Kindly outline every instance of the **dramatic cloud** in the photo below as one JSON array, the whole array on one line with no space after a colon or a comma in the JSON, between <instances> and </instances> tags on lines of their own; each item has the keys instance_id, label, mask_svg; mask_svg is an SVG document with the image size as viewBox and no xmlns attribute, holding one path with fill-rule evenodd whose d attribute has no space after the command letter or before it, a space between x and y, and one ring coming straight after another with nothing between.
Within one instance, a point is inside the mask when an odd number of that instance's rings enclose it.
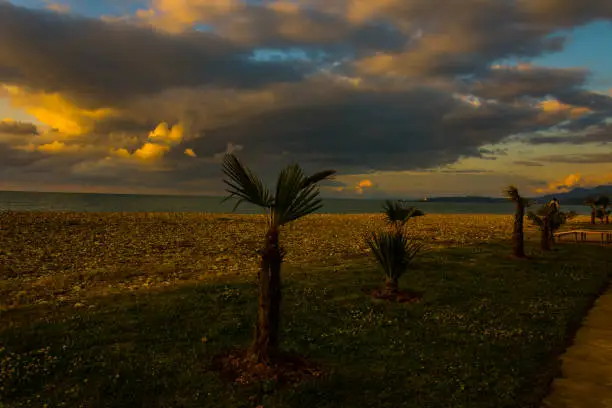
<instances>
[{"instance_id":1,"label":"dramatic cloud","mask_svg":"<svg viewBox=\"0 0 612 408\"><path fill-rule=\"evenodd\" d=\"M172 87L188 87L206 85L237 87L252 87L271 82L299 80L302 76L291 66L270 62L262 63L249 59L251 52L213 34L196 32L172 35L164 34L151 29L118 22L113 23L18 7L6 2L0 2L0 81L49 93L63 93L70 95L89 107L96 107L120 104L122 100L136 95L153 94Z\"/></svg>"},{"instance_id":2,"label":"dramatic cloud","mask_svg":"<svg viewBox=\"0 0 612 408\"><path fill-rule=\"evenodd\" d=\"M535 159L540 161L558 163L579 163L583 164L598 163L612 163L612 153L605 152L607 153L599 153L577 154L555 155L542 156Z\"/></svg>"},{"instance_id":3,"label":"dramatic cloud","mask_svg":"<svg viewBox=\"0 0 612 408\"><path fill-rule=\"evenodd\" d=\"M38 134L38 129L36 125L29 123L22 122L9 119L0 120L0 134L19 135L34 135Z\"/></svg>"},{"instance_id":4,"label":"dramatic cloud","mask_svg":"<svg viewBox=\"0 0 612 408\"><path fill-rule=\"evenodd\" d=\"M579 173L571 174L559 180L551 182L545 187L536 189L536 193L545 193L566 192L579 187L587 188L601 185L612 184L612 173L608 174L594 175L583 175Z\"/></svg>"},{"instance_id":5,"label":"dramatic cloud","mask_svg":"<svg viewBox=\"0 0 612 408\"><path fill-rule=\"evenodd\" d=\"M586 126L583 130L577 131L572 131L565 128L559 129L552 134L530 136L521 140L523 140L534 145L557 144L586 145L584 144L607 144L612 142L612 124L603 124L599 125Z\"/></svg>"},{"instance_id":6,"label":"dramatic cloud","mask_svg":"<svg viewBox=\"0 0 612 408\"><path fill-rule=\"evenodd\" d=\"M518 160L517 161L513 161L513 164L521 166L534 167L541 167L544 165L542 164L534 161Z\"/></svg>"},{"instance_id":7,"label":"dramatic cloud","mask_svg":"<svg viewBox=\"0 0 612 408\"><path fill-rule=\"evenodd\" d=\"M565 95L575 92L585 83L589 73L583 69L559 69L539 67L524 64L515 66L494 66L489 71L478 77L477 81L471 88L472 93L480 97L505 101L512 101L521 97L544 98L548 96Z\"/></svg>"},{"instance_id":8,"label":"dramatic cloud","mask_svg":"<svg viewBox=\"0 0 612 408\"><path fill-rule=\"evenodd\" d=\"M597 144L611 142L612 95L586 89L591 74L587 69L539 67L528 63L512 64L504 61L525 60L562 49L572 28L600 19L612 19L612 6L603 1L537 0L462 1L432 0L318 0L284 1L202 0L152 0L132 15L85 19L62 5L78 3L44 2L51 11L25 8L0 0L0 98L41 125L0 121L0 179L20 182L116 185L190 191L217 191L220 186L220 161L225 153L236 152L267 180L273 180L279 167L297 160L308 172L329 167L356 179L339 188L354 193L380 193L382 184L367 174L431 169L465 160L477 160L460 168L437 171L435 177L453 174L498 182L505 177L485 168L507 160L508 148L499 145L511 140L532 145L535 150L549 144ZM513 161L520 168L542 165L538 159Z\"/></svg>"}]
</instances>

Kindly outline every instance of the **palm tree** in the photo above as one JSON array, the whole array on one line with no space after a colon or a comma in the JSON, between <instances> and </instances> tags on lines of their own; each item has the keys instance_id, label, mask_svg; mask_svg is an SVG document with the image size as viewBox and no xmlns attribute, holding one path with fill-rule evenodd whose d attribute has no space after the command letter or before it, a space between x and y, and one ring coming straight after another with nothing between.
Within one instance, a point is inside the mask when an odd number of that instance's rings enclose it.
<instances>
[{"instance_id":1,"label":"palm tree","mask_svg":"<svg viewBox=\"0 0 612 408\"><path fill-rule=\"evenodd\" d=\"M383 296L393 296L397 294L399 287L399 280L407 271L410 265L413 260L423 247L423 244L409 237L404 227L409 220L414 217L423 216L423 212L415 207L407 206L402 202L387 200L383 207L383 211L385 218L391 229L390 231L371 232L366 238L366 243L370 248L378 264L383 271L386 277L386 282Z\"/></svg>"},{"instance_id":2,"label":"palm tree","mask_svg":"<svg viewBox=\"0 0 612 408\"><path fill-rule=\"evenodd\" d=\"M379 266L383 271L386 277L385 287L383 293L384 296L393 296L398 293L399 285L399 280L407 271L413 260L423 247L422 243L409 238L404 230L393 230L389 231L383 231L371 232L366 239L366 242L370 248Z\"/></svg>"},{"instance_id":3,"label":"palm tree","mask_svg":"<svg viewBox=\"0 0 612 408\"><path fill-rule=\"evenodd\" d=\"M515 257L522 258L526 257L524 250L524 235L523 228L524 224L525 208L530 205L528 200L520 195L516 186L510 185L504 191L505 196L513 202L515 203L515 213L514 217L512 241L513 241L513 253Z\"/></svg>"},{"instance_id":4,"label":"palm tree","mask_svg":"<svg viewBox=\"0 0 612 408\"><path fill-rule=\"evenodd\" d=\"M386 200L383 207L383 211L386 220L394 229L398 230L403 228L409 219L425 215L422 211L413 206L406 206L403 202Z\"/></svg>"},{"instance_id":5,"label":"palm tree","mask_svg":"<svg viewBox=\"0 0 612 408\"><path fill-rule=\"evenodd\" d=\"M336 173L333 169L319 172L309 177L305 175L301 167L296 164L289 165L280 172L276 186L275 194L271 193L261 180L234 155L227 153L223 161L223 171L229 180L223 180L229 187L226 191L230 194L225 200L236 198L237 200L234 210L243 202L248 202L265 209L267 216L267 228L263 248L258 252L261 256L259 278L258 320L256 324L254 342L250 351L251 356L255 361L265 363L278 355L280 318L281 288L280 272L285 252L279 245L280 228L285 224L314 212L322 207L317 183L332 177Z\"/></svg>"},{"instance_id":6,"label":"palm tree","mask_svg":"<svg viewBox=\"0 0 612 408\"><path fill-rule=\"evenodd\" d=\"M590 197L586 199L585 200L585 204L590 206L591 208L591 217L590 222L591 224L595 224L596 215L597 209L597 201L594 197Z\"/></svg>"},{"instance_id":7,"label":"palm tree","mask_svg":"<svg viewBox=\"0 0 612 408\"><path fill-rule=\"evenodd\" d=\"M600 205L601 215L600 217L601 223L604 223L604 217L605 219L605 223L608 224L609 222L609 213L606 208L610 205L610 198L607 196L599 196L596 201L595 199L594 205Z\"/></svg>"},{"instance_id":8,"label":"palm tree","mask_svg":"<svg viewBox=\"0 0 612 408\"><path fill-rule=\"evenodd\" d=\"M555 205L546 204L539 209L536 213L531 212L527 213L527 216L533 224L539 228L541 232L541 249L545 251L551 251L551 243L554 242L554 233L564 224L569 220L577 215L574 211L566 212L561 212Z\"/></svg>"}]
</instances>

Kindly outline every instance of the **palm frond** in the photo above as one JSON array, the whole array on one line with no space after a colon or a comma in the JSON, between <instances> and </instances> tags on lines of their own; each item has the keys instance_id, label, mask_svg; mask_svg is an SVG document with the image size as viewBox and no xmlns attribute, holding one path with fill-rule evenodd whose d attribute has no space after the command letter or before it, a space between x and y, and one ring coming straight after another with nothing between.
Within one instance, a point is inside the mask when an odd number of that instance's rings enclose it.
<instances>
[{"instance_id":1,"label":"palm frond","mask_svg":"<svg viewBox=\"0 0 612 408\"><path fill-rule=\"evenodd\" d=\"M273 203L270 192L260 179L233 154L229 153L224 156L223 165L223 172L230 180L222 180L229 188L226 190L230 195L221 202L224 202L232 198L238 198L234 211L242 202L248 202L261 207L270 207Z\"/></svg>"},{"instance_id":2,"label":"palm frond","mask_svg":"<svg viewBox=\"0 0 612 408\"><path fill-rule=\"evenodd\" d=\"M319 191L317 183L323 180L330 178L336 172L332 170L328 170L306 177L303 171L299 165L293 164L284 169L279 176L277 183L274 210L275 214L274 221L279 226L312 213L316 211L322 207L322 201L319 197Z\"/></svg>"},{"instance_id":3,"label":"palm frond","mask_svg":"<svg viewBox=\"0 0 612 408\"><path fill-rule=\"evenodd\" d=\"M395 224L402 225L406 223L410 218L425 215L422 211L412 206L406 206L402 203L397 201L387 200L383 206L383 212L385 215L386 221L390 224Z\"/></svg>"},{"instance_id":4,"label":"palm frond","mask_svg":"<svg viewBox=\"0 0 612 408\"><path fill-rule=\"evenodd\" d=\"M517 187L513 185L509 185L504 191L504 195L509 199L514 202L520 202L522 198L518 191Z\"/></svg>"},{"instance_id":5,"label":"palm frond","mask_svg":"<svg viewBox=\"0 0 612 408\"><path fill-rule=\"evenodd\" d=\"M535 225L539 228L542 229L544 228L544 219L537 215L533 212L529 211L526 215L527 218Z\"/></svg>"},{"instance_id":6,"label":"palm frond","mask_svg":"<svg viewBox=\"0 0 612 408\"><path fill-rule=\"evenodd\" d=\"M610 198L607 196L599 196L595 201L594 199L594 204L600 206L604 208L607 208L610 204Z\"/></svg>"},{"instance_id":7,"label":"palm frond","mask_svg":"<svg viewBox=\"0 0 612 408\"><path fill-rule=\"evenodd\" d=\"M323 170L325 171L318 172L304 179L304 180L301 186L302 189L306 188L321 181L333 179L333 175L337 174L335 170Z\"/></svg>"},{"instance_id":8,"label":"palm frond","mask_svg":"<svg viewBox=\"0 0 612 408\"><path fill-rule=\"evenodd\" d=\"M401 231L381 231L369 233L366 237L366 243L371 250L379 266L388 278L398 279L408 270L409 266L417 255L423 248L422 243L408 237L405 232Z\"/></svg>"},{"instance_id":9,"label":"palm frond","mask_svg":"<svg viewBox=\"0 0 612 408\"><path fill-rule=\"evenodd\" d=\"M551 216L552 214L559 213L559 212L556 206L549 204L543 204L536 212L536 214L543 217L547 216Z\"/></svg>"}]
</instances>

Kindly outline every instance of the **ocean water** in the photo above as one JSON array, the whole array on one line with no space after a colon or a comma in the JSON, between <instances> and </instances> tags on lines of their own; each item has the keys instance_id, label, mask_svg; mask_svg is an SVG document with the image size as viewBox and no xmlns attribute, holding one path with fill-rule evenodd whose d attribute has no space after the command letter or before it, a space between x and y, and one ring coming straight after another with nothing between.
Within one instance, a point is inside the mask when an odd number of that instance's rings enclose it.
<instances>
[{"instance_id":1,"label":"ocean water","mask_svg":"<svg viewBox=\"0 0 612 408\"><path fill-rule=\"evenodd\" d=\"M100 194L72 193L17 192L0 191L0 211L8 210L17 211L59 211L82 212L191 212L228 213L232 211L234 205L232 200L221 204L223 197L166 196L148 195ZM514 210L512 203L446 203L416 202L412 204L427 213L450 214L511 214ZM318 213L380 213L384 200L364 199L323 199L324 206ZM247 214L260 213L261 209L245 204L236 209L236 213ZM587 206L561 206L566 210L573 210L581 214L587 214L591 212Z\"/></svg>"}]
</instances>

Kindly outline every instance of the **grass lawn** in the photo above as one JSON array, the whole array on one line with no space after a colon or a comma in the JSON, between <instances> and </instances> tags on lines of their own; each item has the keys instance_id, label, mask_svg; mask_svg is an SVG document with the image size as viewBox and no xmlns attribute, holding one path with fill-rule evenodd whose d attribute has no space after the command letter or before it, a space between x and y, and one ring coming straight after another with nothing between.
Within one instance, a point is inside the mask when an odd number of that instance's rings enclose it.
<instances>
[{"instance_id":1,"label":"grass lawn","mask_svg":"<svg viewBox=\"0 0 612 408\"><path fill-rule=\"evenodd\" d=\"M101 296L95 291L81 299L83 303L14 304L0 313L0 342L5 347L0 353L0 407L23 407L266 407L537 407L558 369L558 359L595 297L606 287L612 267L612 250L595 246L568 244L558 245L553 253L543 254L529 243L528 252L535 257L530 261L516 261L505 256L511 251L506 243L474 243L456 248L431 247L399 285L424 293L420 304L393 304L369 298L361 289L379 285L383 278L366 256L355 256L333 265L318 262L285 264L282 333L282 345L322 365L327 372L322 379L278 390L273 382L242 387L224 381L210 368L213 357L231 347L249 345L256 309L256 292L253 275L215 276L203 281Z\"/></svg>"}]
</instances>

